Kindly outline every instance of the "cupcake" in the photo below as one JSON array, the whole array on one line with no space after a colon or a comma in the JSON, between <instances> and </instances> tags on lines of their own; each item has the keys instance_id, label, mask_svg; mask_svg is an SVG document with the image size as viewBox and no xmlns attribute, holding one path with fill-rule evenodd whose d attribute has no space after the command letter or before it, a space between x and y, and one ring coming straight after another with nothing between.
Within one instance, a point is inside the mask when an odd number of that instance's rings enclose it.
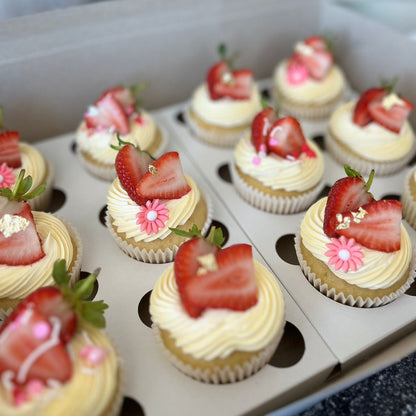
<instances>
[{"instance_id":1,"label":"cupcake","mask_svg":"<svg viewBox=\"0 0 416 416\"><path fill-rule=\"evenodd\" d=\"M73 416L117 416L121 406L120 368L115 349L103 330L105 323L103 312L108 306L102 301L87 301L93 289L95 274L91 275L74 289L69 288L70 277L66 269L65 261L61 260L55 264L53 271L56 287L44 287L37 290L21 301L4 323L0 331L0 415L5 416L33 415L52 416L58 415Z\"/></svg>"},{"instance_id":2,"label":"cupcake","mask_svg":"<svg viewBox=\"0 0 416 416\"><path fill-rule=\"evenodd\" d=\"M110 145L117 145L117 132L124 140L139 146L141 150L148 152L156 157L161 155L166 144L166 138L162 130L155 122L149 113L139 107L135 95L138 88L115 87L104 92L94 105L89 107L76 133L77 152L85 168L92 174L102 179L110 181L116 177L114 165L117 152Z\"/></svg>"},{"instance_id":3,"label":"cupcake","mask_svg":"<svg viewBox=\"0 0 416 416\"><path fill-rule=\"evenodd\" d=\"M284 298L275 277L263 266L253 259L251 246L244 244L237 244L220 250L221 235L212 229L206 240L197 236L190 239L179 248L174 264L169 266L156 282L150 298L150 312L156 337L163 351L174 366L187 375L199 381L218 384L233 382L249 377L266 365L274 353L282 335L285 322Z\"/></svg>"},{"instance_id":4,"label":"cupcake","mask_svg":"<svg viewBox=\"0 0 416 416\"><path fill-rule=\"evenodd\" d=\"M391 87L384 87L380 88L372 88L364 92L357 101L350 101L339 106L330 117L328 129L326 136L326 148L335 159L342 164L348 164L364 174L369 174L373 168L377 175L387 175L398 171L404 167L414 155L415 149L414 133L407 119L414 106L410 101L393 93Z\"/></svg>"},{"instance_id":5,"label":"cupcake","mask_svg":"<svg viewBox=\"0 0 416 416\"><path fill-rule=\"evenodd\" d=\"M9 131L2 128L2 119L0 110L0 188L13 186L18 177L21 170L24 169L27 175L32 176L33 185L35 188L45 183L46 187L45 192L30 200L29 203L33 209L43 211L48 209L51 200L53 187L54 173L52 164L32 145L19 141L19 133L16 131Z\"/></svg>"},{"instance_id":6,"label":"cupcake","mask_svg":"<svg viewBox=\"0 0 416 416\"><path fill-rule=\"evenodd\" d=\"M403 191L401 198L401 201L403 205L403 216L406 221L410 224L410 226L416 229L416 168L414 167L409 170L405 177Z\"/></svg>"},{"instance_id":7,"label":"cupcake","mask_svg":"<svg viewBox=\"0 0 416 416\"><path fill-rule=\"evenodd\" d=\"M25 202L32 196L37 196L37 190L26 193L30 186L30 176L23 179L24 171L22 169L12 192L11 188L0 188L0 309L6 311L10 308L14 308L18 302L36 289L43 286L49 286L53 284L52 273L53 265L56 260L61 258L65 259L69 268L73 284L79 277L82 252L82 245L78 232L67 222L49 213L38 211L32 211L29 203Z\"/></svg>"},{"instance_id":8,"label":"cupcake","mask_svg":"<svg viewBox=\"0 0 416 416\"><path fill-rule=\"evenodd\" d=\"M328 117L336 106L340 103L343 98L346 82L342 70L334 63L334 59L329 42L318 36L312 36L296 44L292 56L277 65L273 75L273 92L274 98L282 112L297 118L314 119L320 119Z\"/></svg>"},{"instance_id":9,"label":"cupcake","mask_svg":"<svg viewBox=\"0 0 416 416\"><path fill-rule=\"evenodd\" d=\"M304 210L309 207L319 194L324 170L323 156L315 143L305 139L300 124L295 118L289 117L278 118L273 108L267 107L257 115L253 121L251 131L244 136L238 143L234 152L234 161L231 170L233 185L241 197L255 207L262 210L278 214L290 214Z\"/></svg>"},{"instance_id":10,"label":"cupcake","mask_svg":"<svg viewBox=\"0 0 416 416\"><path fill-rule=\"evenodd\" d=\"M415 276L414 252L410 238L402 222L402 204L395 200L375 200L369 190L373 174L367 182L355 171L346 166L348 176L337 181L332 187L328 196L315 203L306 213L301 223L300 230L296 238L296 249L301 267L307 278L320 292L337 301L348 305L360 307L373 307L386 304L396 299L409 288Z\"/></svg>"},{"instance_id":11,"label":"cupcake","mask_svg":"<svg viewBox=\"0 0 416 416\"><path fill-rule=\"evenodd\" d=\"M260 95L258 89L253 79L253 72L247 69L234 70L231 62L226 56L226 50L224 45L220 45L219 49L221 60L211 67L208 72L204 83L200 85L193 93L187 115L188 125L195 136L203 141L216 146L227 147L233 147L245 131L249 130L252 120L257 112L261 110Z\"/></svg>"},{"instance_id":12,"label":"cupcake","mask_svg":"<svg viewBox=\"0 0 416 416\"><path fill-rule=\"evenodd\" d=\"M178 248L186 239L172 232L171 227L187 230L193 223L205 232L211 221L211 204L201 192L192 178L184 174L178 152L168 152L155 161L146 152L141 152L130 144L122 144L116 159L116 168L118 177L112 182L107 195L107 207L106 224L112 236L118 245L126 254L140 261L154 263L162 263L172 261Z\"/></svg>"}]
</instances>

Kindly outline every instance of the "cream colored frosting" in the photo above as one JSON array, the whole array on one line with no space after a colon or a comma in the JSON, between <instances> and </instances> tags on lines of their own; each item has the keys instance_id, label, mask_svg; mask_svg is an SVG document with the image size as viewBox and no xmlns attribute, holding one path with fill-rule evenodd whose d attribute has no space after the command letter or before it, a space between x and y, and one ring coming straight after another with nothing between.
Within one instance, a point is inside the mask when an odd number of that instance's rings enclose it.
<instances>
[{"instance_id":1,"label":"cream colored frosting","mask_svg":"<svg viewBox=\"0 0 416 416\"><path fill-rule=\"evenodd\" d=\"M110 145L118 145L117 137L115 133L107 130L99 131L87 128L84 120L78 128L76 135L76 140L77 144L81 150L92 155L97 160L105 164L114 164L117 153ZM130 128L129 134L120 136L122 140L139 146L141 150L147 150L155 139L157 128L153 118L146 111L141 111L140 116L142 121L138 122L134 120L138 115L132 115L129 120Z\"/></svg>"},{"instance_id":2,"label":"cream colored frosting","mask_svg":"<svg viewBox=\"0 0 416 416\"><path fill-rule=\"evenodd\" d=\"M414 133L408 121L405 122L399 134L393 132L387 129L375 122L370 122L367 126L361 127L353 122L353 115L356 102L350 101L339 106L332 115L329 122L329 128L333 135L355 153L367 159L383 162L397 160L409 154L414 144Z\"/></svg>"},{"instance_id":3,"label":"cream colored frosting","mask_svg":"<svg viewBox=\"0 0 416 416\"><path fill-rule=\"evenodd\" d=\"M276 67L273 77L273 82L284 96L293 101L308 104L319 104L326 103L339 96L345 87L345 79L342 71L337 65L333 65L326 77L322 80L315 80L311 78L308 78L302 83L294 85L289 83L287 79L287 66L288 60L285 60Z\"/></svg>"},{"instance_id":4,"label":"cream colored frosting","mask_svg":"<svg viewBox=\"0 0 416 416\"><path fill-rule=\"evenodd\" d=\"M31 175L32 179L32 189L33 189L46 182L47 168L44 157L42 155L35 147L26 143L20 142L19 147L21 154L22 165L21 168L16 168L13 172L16 180L18 176L21 169L25 169L25 176Z\"/></svg>"},{"instance_id":5,"label":"cream colored frosting","mask_svg":"<svg viewBox=\"0 0 416 416\"><path fill-rule=\"evenodd\" d=\"M175 340L177 345L186 353L198 359L211 360L217 358L224 358L236 351L245 351L252 352L260 350L270 343L284 324L284 299L276 279L265 267L254 260L255 276L258 288L258 302L252 307L245 311L235 311L223 309L206 309L200 317L195 319L188 316L181 304L175 280L173 265L169 266L157 281L151 295L150 304L150 312L154 323L159 327L168 331Z\"/></svg>"},{"instance_id":6,"label":"cream colored frosting","mask_svg":"<svg viewBox=\"0 0 416 416\"><path fill-rule=\"evenodd\" d=\"M322 178L324 170L324 163L322 154L316 144L308 140L307 142L310 147L316 154L317 158L309 158L303 153L299 159L293 160L286 159L272 153L259 159L259 155L252 144L250 138L250 132L245 137L238 142L234 152L235 162L242 172L259 181L264 185L274 190L279 189L283 189L287 191L298 191L302 192L315 186ZM259 164L253 163L253 160L260 160Z\"/></svg>"},{"instance_id":7,"label":"cream colored frosting","mask_svg":"<svg viewBox=\"0 0 416 416\"><path fill-rule=\"evenodd\" d=\"M45 256L33 264L24 266L16 266L0 265L0 297L5 298L20 299L25 297L39 287L53 285L52 271L54 262L58 259L65 259L67 265L72 262L74 254L74 248L69 234L67 229L60 219L51 214L42 212L32 211L38 233L41 239ZM5 202L1 198L0 203Z\"/></svg>"},{"instance_id":8,"label":"cream colored frosting","mask_svg":"<svg viewBox=\"0 0 416 416\"><path fill-rule=\"evenodd\" d=\"M412 245L408 234L403 224L401 227L401 246L400 250L389 253L374 250L361 246L361 249L364 256L362 260L364 264L355 271L350 271L346 273L341 270L336 271L334 266L328 266L335 275L348 283L356 285L363 288L374 289L383 289L391 286L407 274L412 255ZM310 207L301 223L300 234L301 239L306 249L310 251L317 259L327 264L329 259L325 254L328 249L326 245L332 241L323 231L323 224L326 202L327 198L323 198Z\"/></svg>"},{"instance_id":9,"label":"cream colored frosting","mask_svg":"<svg viewBox=\"0 0 416 416\"><path fill-rule=\"evenodd\" d=\"M56 389L50 388L46 389L33 400L27 402L18 407L14 407L11 403L10 394L4 386L0 386L0 415L5 416L32 416L36 415L49 416L63 415L68 416L101 416L111 402L118 386L118 367L117 358L114 348L103 331L85 324L76 333L69 344L71 356L75 358L73 364L73 374L70 380ZM92 344L108 351L103 362L94 368L87 366L84 359L80 357L80 352L84 346Z\"/></svg>"},{"instance_id":10,"label":"cream colored frosting","mask_svg":"<svg viewBox=\"0 0 416 416\"><path fill-rule=\"evenodd\" d=\"M175 228L179 225L183 225L190 217L194 211L196 206L200 199L200 192L192 178L186 175L186 179L191 189L187 194L178 199L166 200L159 200L164 203L169 211L168 215L169 219L165 222L165 227L160 229L157 233L153 233L149 235L144 231L140 231L140 225L137 224L137 215L140 211L140 206L130 199L127 193L122 186L118 178L114 180L109 189L107 197L107 201L108 211L113 220L113 224L119 233L126 233L126 238L132 238L137 242L149 242L158 239L163 239L171 234L169 227Z\"/></svg>"},{"instance_id":11,"label":"cream colored frosting","mask_svg":"<svg viewBox=\"0 0 416 416\"><path fill-rule=\"evenodd\" d=\"M250 124L254 117L262 109L260 96L257 85L253 84L250 98L245 100L234 100L227 97L216 100L211 100L206 82L195 90L192 97L191 104L193 110L200 118L206 122L217 126L226 127L232 127Z\"/></svg>"}]
</instances>

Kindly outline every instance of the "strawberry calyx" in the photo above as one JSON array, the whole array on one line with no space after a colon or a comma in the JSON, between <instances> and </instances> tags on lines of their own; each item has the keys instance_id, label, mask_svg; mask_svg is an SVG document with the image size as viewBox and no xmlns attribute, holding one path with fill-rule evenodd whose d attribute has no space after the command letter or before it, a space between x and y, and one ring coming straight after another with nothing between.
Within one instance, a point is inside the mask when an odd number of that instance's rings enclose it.
<instances>
[{"instance_id":1,"label":"strawberry calyx","mask_svg":"<svg viewBox=\"0 0 416 416\"><path fill-rule=\"evenodd\" d=\"M21 169L18 177L14 185L13 189L9 188L0 188L0 196L6 197L9 201L26 201L32 199L36 197L44 192L46 188L46 184L42 184L30 191L33 181L31 176L29 175L25 177L25 169Z\"/></svg>"}]
</instances>

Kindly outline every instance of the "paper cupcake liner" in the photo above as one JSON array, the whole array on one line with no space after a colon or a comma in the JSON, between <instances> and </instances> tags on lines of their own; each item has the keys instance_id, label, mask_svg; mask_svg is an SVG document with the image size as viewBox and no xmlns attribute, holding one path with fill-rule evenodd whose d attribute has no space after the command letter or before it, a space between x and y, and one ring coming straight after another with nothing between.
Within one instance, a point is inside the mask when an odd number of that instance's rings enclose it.
<instances>
[{"instance_id":1,"label":"paper cupcake liner","mask_svg":"<svg viewBox=\"0 0 416 416\"><path fill-rule=\"evenodd\" d=\"M249 203L259 209L268 212L278 214L291 214L306 210L317 198L321 190L321 186L319 185L315 186L312 190L298 196L288 197L276 197L267 195L247 184L239 175L235 168L234 163L231 163L231 174L233 184L240 196Z\"/></svg>"},{"instance_id":2,"label":"paper cupcake liner","mask_svg":"<svg viewBox=\"0 0 416 416\"><path fill-rule=\"evenodd\" d=\"M162 351L169 361L180 371L198 381L213 384L225 384L240 381L254 374L264 367L270 360L274 353L280 341L283 334L283 326L275 337L270 343L256 354L254 354L251 358L240 365L234 366L226 365L221 367L217 366L213 369L202 370L201 368L196 368L182 361L167 348L165 346L161 337L159 327L153 323L152 327L156 341L159 345Z\"/></svg>"},{"instance_id":3,"label":"paper cupcake liner","mask_svg":"<svg viewBox=\"0 0 416 416\"><path fill-rule=\"evenodd\" d=\"M179 248L176 244L169 248L164 250L148 250L135 247L128 243L119 236L114 229L111 223L111 216L107 210L105 218L105 223L113 238L121 250L131 257L135 259L143 262L156 264L163 263L172 262ZM201 231L203 235L207 231L212 221L213 208L211 199L201 192L207 206L207 218Z\"/></svg>"},{"instance_id":4,"label":"paper cupcake liner","mask_svg":"<svg viewBox=\"0 0 416 416\"><path fill-rule=\"evenodd\" d=\"M407 173L404 182L403 192L401 197L401 201L403 205L403 215L404 219L408 222L411 227L416 228L416 202L413 198L410 188L410 182L411 178L415 171L414 167Z\"/></svg>"},{"instance_id":5,"label":"paper cupcake liner","mask_svg":"<svg viewBox=\"0 0 416 416\"><path fill-rule=\"evenodd\" d=\"M248 128L234 133L219 133L211 131L204 129L195 122L192 118L189 113L189 107L185 113L185 116L187 124L194 135L199 139L204 142L215 146L222 147L226 147L231 148L235 146L238 142L249 130Z\"/></svg>"},{"instance_id":6,"label":"paper cupcake liner","mask_svg":"<svg viewBox=\"0 0 416 416\"><path fill-rule=\"evenodd\" d=\"M28 201L28 203L31 207L32 210L39 211L47 211L49 207L52 198L55 173L53 165L45 157L45 162L47 166L48 175L45 182L46 188L44 192L36 197Z\"/></svg>"},{"instance_id":7,"label":"paper cupcake liner","mask_svg":"<svg viewBox=\"0 0 416 416\"><path fill-rule=\"evenodd\" d=\"M304 274L312 285L323 294L332 299L338 302L349 306L369 308L381 306L390 303L406 292L413 282L416 276L416 257L415 259L416 251L413 253L409 276L407 280L400 288L388 295L382 297L364 298L360 296L354 297L351 295L346 296L343 292L337 292L335 288L330 288L326 283L322 283L320 279L311 269L307 264L302 255L300 245L300 236L298 231L295 237L295 248L300 266Z\"/></svg>"},{"instance_id":8,"label":"paper cupcake liner","mask_svg":"<svg viewBox=\"0 0 416 416\"><path fill-rule=\"evenodd\" d=\"M373 168L376 176L383 176L392 174L404 168L414 155L415 151L415 143L408 155L396 161L387 162L367 161L349 152L345 151L345 149L337 143L335 139L334 140L328 131L325 136L325 144L326 148L333 158L341 164L343 165L347 164L364 175L369 175Z\"/></svg>"}]
</instances>

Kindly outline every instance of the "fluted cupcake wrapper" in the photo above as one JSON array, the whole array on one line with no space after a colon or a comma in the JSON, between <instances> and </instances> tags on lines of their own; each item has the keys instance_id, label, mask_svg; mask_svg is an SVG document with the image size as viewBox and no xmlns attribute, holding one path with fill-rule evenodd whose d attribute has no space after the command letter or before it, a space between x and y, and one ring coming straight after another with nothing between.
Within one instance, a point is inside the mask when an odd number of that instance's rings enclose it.
<instances>
[{"instance_id":1,"label":"fluted cupcake wrapper","mask_svg":"<svg viewBox=\"0 0 416 416\"><path fill-rule=\"evenodd\" d=\"M159 327L153 323L152 327L157 342L169 361L181 372L199 381L214 384L225 384L240 381L256 373L268 363L273 355L283 335L284 325L279 331L270 343L264 348L241 365L229 366L231 365L217 366L213 370L208 369L204 370L194 367L189 364L185 363L181 360L168 349L165 346L162 340Z\"/></svg>"},{"instance_id":2,"label":"fluted cupcake wrapper","mask_svg":"<svg viewBox=\"0 0 416 416\"><path fill-rule=\"evenodd\" d=\"M142 249L133 246L124 240L117 234L112 225L111 216L107 210L105 221L107 227L115 241L122 251L131 257L135 259L143 262L156 264L163 263L172 262L179 248L176 244L169 248L164 250L150 250ZM202 197L204 198L207 206L207 218L201 231L203 235L207 231L212 221L213 208L211 200L206 194L201 192Z\"/></svg>"},{"instance_id":3,"label":"fluted cupcake wrapper","mask_svg":"<svg viewBox=\"0 0 416 416\"><path fill-rule=\"evenodd\" d=\"M326 148L333 158L343 165L347 164L359 172L363 175L369 175L373 168L376 176L383 176L392 174L404 168L414 155L416 148L414 143L411 151L405 156L398 160L389 162L368 161L361 158L350 152L346 152L344 148L339 145L328 131L325 136L325 144Z\"/></svg>"},{"instance_id":4,"label":"fluted cupcake wrapper","mask_svg":"<svg viewBox=\"0 0 416 416\"><path fill-rule=\"evenodd\" d=\"M187 124L192 132L196 137L202 141L215 146L231 148L235 146L240 139L246 134L249 129L245 129L238 132L228 133L221 133L221 134L201 128L192 118L189 113L189 107L185 114Z\"/></svg>"},{"instance_id":5,"label":"fluted cupcake wrapper","mask_svg":"<svg viewBox=\"0 0 416 416\"><path fill-rule=\"evenodd\" d=\"M317 198L321 190L320 183L310 191L303 193L302 195L290 197L278 197L267 195L247 184L240 176L236 170L234 165L232 162L231 167L232 182L235 188L241 197L256 208L268 212L278 214L291 214L306 210Z\"/></svg>"},{"instance_id":6,"label":"fluted cupcake wrapper","mask_svg":"<svg viewBox=\"0 0 416 416\"><path fill-rule=\"evenodd\" d=\"M405 220L409 223L411 227L416 228L416 202L413 197L411 193L410 185L410 181L412 176L415 172L415 167L407 173L404 181L403 192L401 197L401 201L403 205L403 216Z\"/></svg>"},{"instance_id":7,"label":"fluted cupcake wrapper","mask_svg":"<svg viewBox=\"0 0 416 416\"><path fill-rule=\"evenodd\" d=\"M389 295L383 296L382 298L378 297L371 298L354 297L351 295L346 295L342 292L337 292L335 288L330 288L326 283L322 283L319 277L314 273L313 273L302 255L300 245L300 236L298 231L295 237L295 248L301 269L309 281L314 287L316 289L328 297L340 303L351 306L368 308L381 306L390 303L406 292L413 282L416 276L416 257L415 259L416 251L413 253L409 276L406 282L397 290Z\"/></svg>"},{"instance_id":8,"label":"fluted cupcake wrapper","mask_svg":"<svg viewBox=\"0 0 416 416\"><path fill-rule=\"evenodd\" d=\"M47 211L49 207L52 198L55 173L54 168L51 162L45 158L45 162L47 166L47 171L48 173L45 182L46 188L44 192L36 197L32 199L28 200L28 204L30 205L32 210L39 211Z\"/></svg>"}]
</instances>

